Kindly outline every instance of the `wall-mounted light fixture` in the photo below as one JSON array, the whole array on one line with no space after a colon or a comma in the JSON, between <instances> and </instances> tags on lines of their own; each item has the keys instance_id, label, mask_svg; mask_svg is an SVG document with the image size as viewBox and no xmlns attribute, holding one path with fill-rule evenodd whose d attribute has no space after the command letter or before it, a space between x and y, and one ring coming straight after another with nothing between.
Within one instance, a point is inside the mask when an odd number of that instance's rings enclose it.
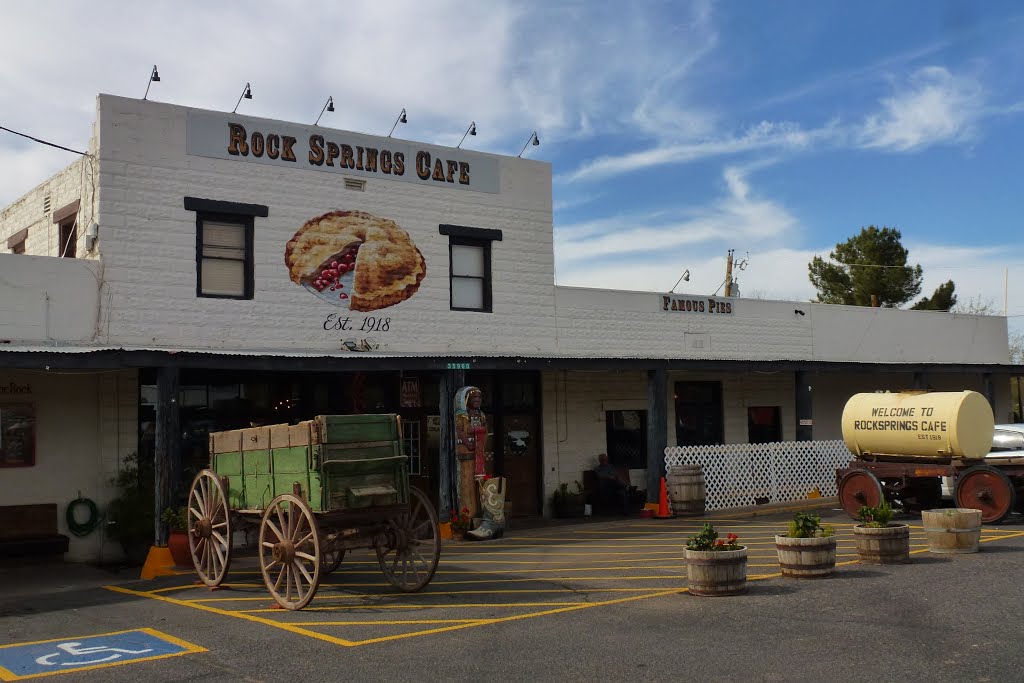
<instances>
[{"instance_id":1,"label":"wall-mounted light fixture","mask_svg":"<svg viewBox=\"0 0 1024 683\"><path fill-rule=\"evenodd\" d=\"M251 100L252 96L250 86L251 85L247 82L241 96L239 98L232 113L235 113L242 99L247 99Z\"/></svg>"},{"instance_id":2,"label":"wall-mounted light fixture","mask_svg":"<svg viewBox=\"0 0 1024 683\"><path fill-rule=\"evenodd\" d=\"M403 108L400 113L387 137L391 137L399 122L403 124L407 123L407 117L405 108Z\"/></svg>"},{"instance_id":3,"label":"wall-mounted light fixture","mask_svg":"<svg viewBox=\"0 0 1024 683\"><path fill-rule=\"evenodd\" d=\"M467 135L476 136L477 133L476 128L476 123L472 121L470 125L459 144L458 143L457 148L460 148L465 139Z\"/></svg>"},{"instance_id":4,"label":"wall-mounted light fixture","mask_svg":"<svg viewBox=\"0 0 1024 683\"><path fill-rule=\"evenodd\" d=\"M334 112L333 97L330 95L322 110L320 114L313 125L317 125L324 112L325 111Z\"/></svg>"},{"instance_id":5,"label":"wall-mounted light fixture","mask_svg":"<svg viewBox=\"0 0 1024 683\"><path fill-rule=\"evenodd\" d=\"M683 281L689 281L690 276L690 272L687 268L681 276L674 286L670 289L670 293L673 293L675 288Z\"/></svg>"},{"instance_id":6,"label":"wall-mounted light fixture","mask_svg":"<svg viewBox=\"0 0 1024 683\"><path fill-rule=\"evenodd\" d=\"M152 69L151 75L149 80L147 83L147 87L144 95L143 100L147 99L150 87L153 82L160 82L160 78L157 67L155 64Z\"/></svg>"},{"instance_id":7,"label":"wall-mounted light fixture","mask_svg":"<svg viewBox=\"0 0 1024 683\"><path fill-rule=\"evenodd\" d=\"M527 147L531 145L531 141L534 146L538 146L540 144L538 136L536 131L533 131L530 138L524 146L518 157L521 158Z\"/></svg>"}]
</instances>

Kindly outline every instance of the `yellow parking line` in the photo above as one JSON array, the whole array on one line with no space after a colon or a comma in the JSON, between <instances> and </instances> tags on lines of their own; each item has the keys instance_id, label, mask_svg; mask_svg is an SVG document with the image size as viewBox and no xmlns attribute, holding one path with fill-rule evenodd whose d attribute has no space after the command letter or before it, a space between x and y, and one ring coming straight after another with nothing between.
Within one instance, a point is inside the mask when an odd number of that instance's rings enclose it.
<instances>
[{"instance_id":1,"label":"yellow parking line","mask_svg":"<svg viewBox=\"0 0 1024 683\"><path fill-rule=\"evenodd\" d=\"M103 587L111 591L143 597L226 616L230 616L282 629L299 635L303 635L335 644L349 646L356 644L351 641L307 630L291 624L283 623L257 616L230 611L206 605L193 604L189 602L161 595L156 595L133 590L120 586L111 585Z\"/></svg>"},{"instance_id":2,"label":"yellow parking line","mask_svg":"<svg viewBox=\"0 0 1024 683\"><path fill-rule=\"evenodd\" d=\"M370 639L355 642L354 645L364 645L401 639L406 638L456 630L464 628L494 624L569 612L588 608L605 606L633 601L688 592L686 588L678 589L665 590L642 596L633 596L595 603L587 603L545 611L483 620L469 624L465 624L442 628Z\"/></svg>"},{"instance_id":3,"label":"yellow parking line","mask_svg":"<svg viewBox=\"0 0 1024 683\"><path fill-rule=\"evenodd\" d=\"M386 609L415 610L438 609L447 610L458 609L501 608L568 606L591 603L580 601L556 601L552 602L491 603L434 604L419 605L352 605L308 606L303 608L302 612L351 610L377 610ZM224 610L232 614L244 615L262 613L282 613L282 608L267 608L262 609Z\"/></svg>"},{"instance_id":4,"label":"yellow parking line","mask_svg":"<svg viewBox=\"0 0 1024 683\"><path fill-rule=\"evenodd\" d=\"M445 595L498 595L521 594L556 593L567 593L571 594L601 592L631 592L664 590L664 587L631 587L629 588L595 588L577 589L569 588L547 589L534 589L528 588L514 589L442 591L431 591L416 593L395 592L391 593L370 593L330 594L318 593L316 601L329 600L360 600L369 598L400 597L406 598L433 597ZM260 597L241 597L205 598L189 600L190 603L266 601L267 596Z\"/></svg>"},{"instance_id":5,"label":"yellow parking line","mask_svg":"<svg viewBox=\"0 0 1024 683\"><path fill-rule=\"evenodd\" d=\"M675 580L680 577L674 575L654 575L650 576L593 576L512 578L494 579L454 579L450 580L435 578L429 586L453 585L524 583L553 583L565 581L629 581L652 580ZM349 588L392 587L389 582L357 582L333 583L321 582L320 588ZM167 587L148 591L138 591L149 595L184 590L198 587L193 585ZM243 584L224 584L234 589L265 589L265 585L261 583ZM443 570L437 576L444 576ZM468 572L472 574L477 572Z\"/></svg>"},{"instance_id":6,"label":"yellow parking line","mask_svg":"<svg viewBox=\"0 0 1024 683\"><path fill-rule=\"evenodd\" d=\"M452 623L457 624L476 624L487 620L475 619L425 619L423 620L379 620L357 621L310 621L294 622L307 626L353 626L376 625L423 625L446 624Z\"/></svg>"}]
</instances>

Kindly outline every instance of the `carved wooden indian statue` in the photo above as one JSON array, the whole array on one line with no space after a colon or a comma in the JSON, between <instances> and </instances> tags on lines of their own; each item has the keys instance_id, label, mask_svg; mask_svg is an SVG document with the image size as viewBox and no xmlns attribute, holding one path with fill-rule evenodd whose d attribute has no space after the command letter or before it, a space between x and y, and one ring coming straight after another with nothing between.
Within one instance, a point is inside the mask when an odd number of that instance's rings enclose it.
<instances>
[{"instance_id":1,"label":"carved wooden indian statue","mask_svg":"<svg viewBox=\"0 0 1024 683\"><path fill-rule=\"evenodd\" d=\"M486 415L481 411L482 395L477 387L467 386L458 390L455 399L455 423L456 453L458 464L458 502L460 510L468 509L471 517L477 517L483 503L483 521L480 527L466 534L467 538L482 540L501 536L504 526L504 510L505 484L504 479L490 476L486 447L488 430Z\"/></svg>"}]
</instances>

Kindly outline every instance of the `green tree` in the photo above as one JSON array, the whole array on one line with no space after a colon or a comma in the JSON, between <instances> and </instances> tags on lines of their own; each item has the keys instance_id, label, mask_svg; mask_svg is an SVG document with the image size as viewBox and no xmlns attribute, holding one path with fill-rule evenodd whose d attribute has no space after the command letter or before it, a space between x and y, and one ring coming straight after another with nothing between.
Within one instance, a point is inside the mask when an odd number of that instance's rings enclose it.
<instances>
[{"instance_id":1,"label":"green tree","mask_svg":"<svg viewBox=\"0 0 1024 683\"><path fill-rule=\"evenodd\" d=\"M809 265L809 279L818 291L818 301L825 303L870 306L872 295L876 295L880 306L895 307L908 301L920 293L922 274L921 265L907 265L907 249L902 246L900 232L894 228L869 226L843 243L839 243L829 255L830 259L839 263L829 263L816 256Z\"/></svg>"},{"instance_id":2,"label":"green tree","mask_svg":"<svg viewBox=\"0 0 1024 683\"><path fill-rule=\"evenodd\" d=\"M929 310L948 311L957 305L957 297L955 293L955 284L950 280L936 288L932 296L923 298L914 304L910 309L919 310Z\"/></svg>"}]
</instances>

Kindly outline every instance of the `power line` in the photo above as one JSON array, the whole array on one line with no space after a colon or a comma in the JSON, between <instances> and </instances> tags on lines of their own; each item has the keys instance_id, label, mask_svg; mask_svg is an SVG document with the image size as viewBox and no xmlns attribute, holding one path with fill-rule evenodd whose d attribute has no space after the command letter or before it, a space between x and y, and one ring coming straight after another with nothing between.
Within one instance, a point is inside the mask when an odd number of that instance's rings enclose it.
<instances>
[{"instance_id":1,"label":"power line","mask_svg":"<svg viewBox=\"0 0 1024 683\"><path fill-rule=\"evenodd\" d=\"M90 156L87 152L80 151L66 147L40 139L34 137L2 126L0 126L0 129L16 135L21 136L39 143L85 156Z\"/></svg>"}]
</instances>

